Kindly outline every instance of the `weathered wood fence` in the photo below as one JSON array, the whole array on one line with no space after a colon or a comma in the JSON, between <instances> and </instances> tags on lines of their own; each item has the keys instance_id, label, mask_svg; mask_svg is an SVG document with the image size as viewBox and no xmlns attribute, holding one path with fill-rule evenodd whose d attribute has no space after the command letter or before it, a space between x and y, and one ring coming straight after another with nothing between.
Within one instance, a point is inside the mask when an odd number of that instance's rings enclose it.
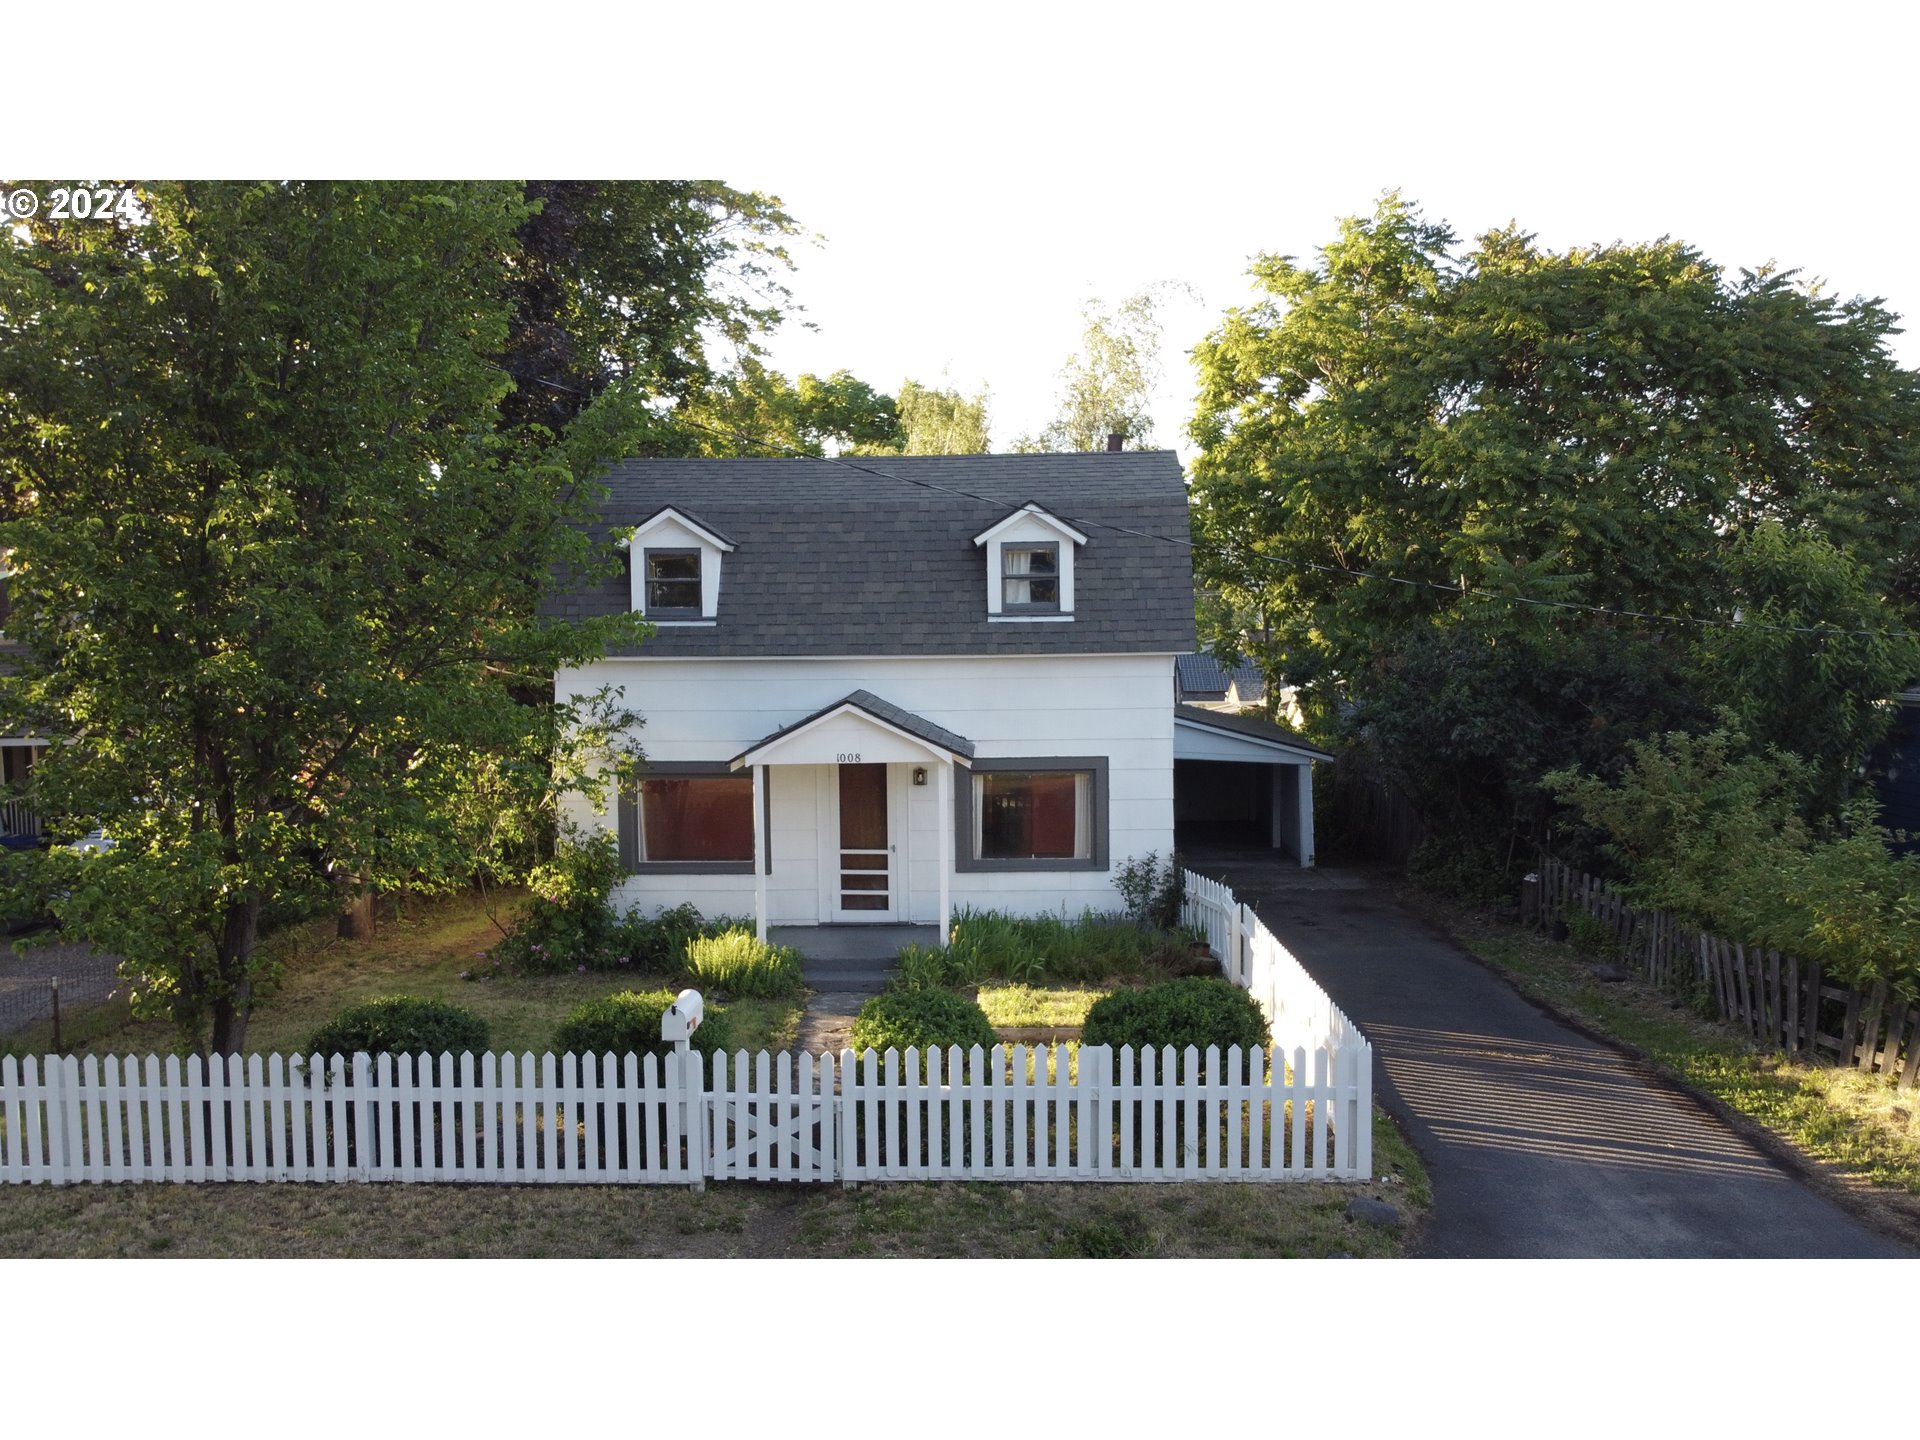
<instances>
[{"instance_id":1,"label":"weathered wood fence","mask_svg":"<svg viewBox=\"0 0 1920 1440\"><path fill-rule=\"evenodd\" d=\"M779 1055L568 1056L188 1057L0 1058L0 1181L17 1183L338 1181L701 1184L707 1179L875 1182L920 1179L1125 1181L1369 1179L1371 1172L1371 1070L1360 1048L1266 1052L1017 1047L950 1051Z\"/></svg>"},{"instance_id":2,"label":"weathered wood fence","mask_svg":"<svg viewBox=\"0 0 1920 1440\"><path fill-rule=\"evenodd\" d=\"M1680 924L1664 912L1635 908L1595 877L1543 856L1538 874L1542 923L1580 912L1602 923L1627 958L1655 985L1680 993L1706 992L1717 1017L1740 1027L1757 1043L1793 1056L1815 1058L1889 1076L1900 1086L1913 1087L1920 1076L1920 1006L1902 1000L1883 982L1864 992L1829 982L1818 964L1757 947L1743 946Z\"/></svg>"}]
</instances>

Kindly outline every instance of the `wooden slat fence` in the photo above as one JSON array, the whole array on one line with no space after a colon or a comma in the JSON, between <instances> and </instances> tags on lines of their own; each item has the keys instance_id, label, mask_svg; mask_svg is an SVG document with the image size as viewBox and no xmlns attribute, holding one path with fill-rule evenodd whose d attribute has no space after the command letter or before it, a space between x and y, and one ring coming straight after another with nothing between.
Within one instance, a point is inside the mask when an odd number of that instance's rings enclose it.
<instances>
[{"instance_id":1,"label":"wooden slat fence","mask_svg":"<svg viewBox=\"0 0 1920 1440\"><path fill-rule=\"evenodd\" d=\"M1757 1043L1769 1049L1887 1075L1902 1087L1913 1087L1920 1078L1920 1007L1901 1000L1883 982L1864 993L1825 980L1818 964L1757 947L1744 946L1680 924L1664 912L1634 908L1600 879L1543 856L1538 872L1540 921L1547 923L1578 911L1602 923L1623 954L1655 985L1680 994L1706 993L1716 1017L1738 1026Z\"/></svg>"}]
</instances>

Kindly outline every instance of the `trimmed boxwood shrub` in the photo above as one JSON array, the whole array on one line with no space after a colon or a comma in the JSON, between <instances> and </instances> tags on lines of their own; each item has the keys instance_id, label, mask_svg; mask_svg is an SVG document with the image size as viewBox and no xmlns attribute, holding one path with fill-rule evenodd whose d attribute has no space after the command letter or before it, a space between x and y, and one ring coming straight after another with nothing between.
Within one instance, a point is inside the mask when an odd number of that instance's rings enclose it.
<instances>
[{"instance_id":1,"label":"trimmed boxwood shrub","mask_svg":"<svg viewBox=\"0 0 1920 1440\"><path fill-rule=\"evenodd\" d=\"M890 1047L904 1053L909 1046L918 1046L923 1054L931 1047L991 1048L998 1040L983 1010L975 1001L950 991L933 989L889 990L864 1003L851 1029L851 1047L858 1053L870 1048L882 1054Z\"/></svg>"},{"instance_id":2,"label":"trimmed boxwood shrub","mask_svg":"<svg viewBox=\"0 0 1920 1440\"><path fill-rule=\"evenodd\" d=\"M486 1022L465 1008L441 1001L405 996L388 996L349 1008L311 1036L304 1053L351 1056L356 1053L410 1055L472 1052L476 1057L490 1049L490 1030Z\"/></svg>"},{"instance_id":3,"label":"trimmed boxwood shrub","mask_svg":"<svg viewBox=\"0 0 1920 1440\"><path fill-rule=\"evenodd\" d=\"M1172 1046L1181 1051L1190 1044L1203 1053L1208 1045L1217 1045L1223 1055L1230 1046L1239 1045L1245 1051L1266 1047L1271 1042L1267 1022L1251 996L1222 978L1187 977L1145 987L1120 989L1092 1004L1080 1037L1083 1046L1110 1045L1116 1052L1126 1044L1136 1048Z\"/></svg>"},{"instance_id":4,"label":"trimmed boxwood shrub","mask_svg":"<svg viewBox=\"0 0 1920 1440\"><path fill-rule=\"evenodd\" d=\"M644 992L626 991L583 1003L571 1011L555 1033L551 1047L556 1055L573 1053L583 1057L650 1053L663 1058L673 1053L673 1044L660 1039L660 1019L676 997L673 991L661 990ZM733 1048L733 1036L723 1010L709 1004L701 1024L689 1040L692 1048L706 1056Z\"/></svg>"}]
</instances>

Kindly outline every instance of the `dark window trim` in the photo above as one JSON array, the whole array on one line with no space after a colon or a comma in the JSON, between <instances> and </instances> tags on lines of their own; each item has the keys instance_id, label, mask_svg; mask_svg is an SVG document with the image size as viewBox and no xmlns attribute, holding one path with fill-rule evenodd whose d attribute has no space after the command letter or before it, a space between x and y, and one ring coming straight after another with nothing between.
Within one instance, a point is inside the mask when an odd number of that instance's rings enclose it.
<instances>
[{"instance_id":1,"label":"dark window trim","mask_svg":"<svg viewBox=\"0 0 1920 1440\"><path fill-rule=\"evenodd\" d=\"M637 790L624 789L617 799L616 818L620 865L627 874L754 874L753 861L641 861L638 857L640 838L640 816ZM751 782L751 771L734 771L727 761L713 762L649 762L641 776L641 784L649 777L723 777L745 774ZM771 875L771 778L762 788L761 832L766 842L765 871Z\"/></svg>"},{"instance_id":2,"label":"dark window trim","mask_svg":"<svg viewBox=\"0 0 1920 1440\"><path fill-rule=\"evenodd\" d=\"M1000 548L1001 576L1001 609L1003 613L1018 614L1063 613L1061 604L1062 588L1060 542L1003 541ZM1054 602L1012 603L1007 600L1006 584L1009 579L1030 579L1030 576L1010 576L1006 569L1006 555L1008 550L1048 550L1053 553L1054 563L1055 598Z\"/></svg>"},{"instance_id":3,"label":"dark window trim","mask_svg":"<svg viewBox=\"0 0 1920 1440\"><path fill-rule=\"evenodd\" d=\"M648 619L665 619L670 620L707 618L704 612L704 551L698 547L643 547L641 563L642 596L648 601L644 612ZM649 559L655 556L694 556L698 562L693 583L702 596L702 602L690 607L653 607L650 601L650 585L654 582L648 570Z\"/></svg>"},{"instance_id":4,"label":"dark window trim","mask_svg":"<svg viewBox=\"0 0 1920 1440\"><path fill-rule=\"evenodd\" d=\"M1109 759L1105 756L975 758L970 769L953 765L956 871L966 873L1021 872L1103 871L1109 869ZM977 859L972 856L974 813L973 774L993 771L1076 771L1092 773L1090 806L1093 831L1089 859Z\"/></svg>"}]
</instances>

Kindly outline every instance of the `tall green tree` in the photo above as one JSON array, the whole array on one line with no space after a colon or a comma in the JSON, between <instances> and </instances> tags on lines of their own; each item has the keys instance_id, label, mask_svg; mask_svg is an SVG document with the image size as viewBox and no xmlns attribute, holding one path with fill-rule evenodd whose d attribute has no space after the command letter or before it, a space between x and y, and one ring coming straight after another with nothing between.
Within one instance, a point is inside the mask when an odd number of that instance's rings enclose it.
<instances>
[{"instance_id":1,"label":"tall green tree","mask_svg":"<svg viewBox=\"0 0 1920 1440\"><path fill-rule=\"evenodd\" d=\"M1228 314L1195 352L1202 384L1194 423L1196 571L1215 599L1206 616L1220 649L1247 651L1303 689L1306 708L1329 724L1356 704L1400 747L1393 761L1443 791L1459 779L1439 771L1449 735L1438 692L1420 682L1422 646L1458 643L1480 658L1482 726L1512 723L1517 734L1473 741L1522 792L1520 732L1569 723L1620 739L1736 697L1710 691L1724 681L1782 700L1768 667L1788 655L1746 638L1694 649L1700 625L1767 613L1874 626L1905 628L1915 611L1911 573L1920 524L1920 378L1895 363L1886 344L1895 319L1874 300L1839 301L1786 272L1728 272L1672 240L1549 252L1515 229L1492 232L1462 251L1453 232L1392 194L1367 218L1348 219L1312 263L1264 255L1251 268L1261 298ZM1908 655L1818 639L1793 663L1823 740L1856 754L1864 717ZM1568 675L1550 694L1519 682L1546 658L1621 654L1584 643L1602 627L1637 631L1690 690L1648 710L1619 689ZM1529 811L1524 796L1491 788L1480 797L1501 814ZM1391 694L1407 727L1380 719ZM1781 536L1776 554L1754 538Z\"/></svg>"},{"instance_id":2,"label":"tall green tree","mask_svg":"<svg viewBox=\"0 0 1920 1440\"><path fill-rule=\"evenodd\" d=\"M829 448L897 453L901 432L894 400L843 369L825 377L802 373L795 382L751 356L743 356L734 368L719 374L673 413L685 423L680 431L696 453L718 456L763 455L772 450L824 455Z\"/></svg>"},{"instance_id":3,"label":"tall green tree","mask_svg":"<svg viewBox=\"0 0 1920 1440\"><path fill-rule=\"evenodd\" d=\"M1457 258L1453 232L1391 195L1366 219L1348 219L1312 266L1265 255L1252 268L1262 300L1231 312L1195 352L1203 381L1195 421L1195 492L1205 580L1287 620L1281 641L1293 670L1345 684L1386 644L1475 602L1442 586L1608 607L1721 618L1732 610L1720 570L1726 539L1768 520L1822 534L1849 550L1872 585L1896 587L1920 534L1920 378L1896 365L1885 344L1894 318L1873 301L1839 302L1776 272L1728 274L1676 241L1549 253L1515 230L1494 232Z\"/></svg>"},{"instance_id":4,"label":"tall green tree","mask_svg":"<svg viewBox=\"0 0 1920 1440\"><path fill-rule=\"evenodd\" d=\"M895 404L901 428L900 453L908 455L986 454L990 449L989 396L984 387L969 398L950 386L924 386L910 379L903 381Z\"/></svg>"},{"instance_id":5,"label":"tall green tree","mask_svg":"<svg viewBox=\"0 0 1920 1440\"><path fill-rule=\"evenodd\" d=\"M1110 311L1096 296L1084 306L1081 348L1061 368L1057 415L1038 435L1021 437L1013 448L1018 452L1054 451L1069 452L1105 451L1111 434L1121 434L1125 446L1139 447L1152 437L1151 397L1160 373L1158 354L1163 330L1157 314L1159 292L1149 289L1131 295Z\"/></svg>"},{"instance_id":6,"label":"tall green tree","mask_svg":"<svg viewBox=\"0 0 1920 1440\"><path fill-rule=\"evenodd\" d=\"M511 428L541 427L557 436L600 394L618 385L650 400L680 399L706 388L741 355L756 355L761 338L783 320L792 302L782 277L793 267L785 242L802 232L777 198L707 180L592 181L523 181L524 217L516 226L508 256L512 316L500 361L516 384L502 402L503 421ZM664 431L652 438L656 446L672 444ZM717 341L725 350L718 360L709 352Z\"/></svg>"},{"instance_id":7,"label":"tall green tree","mask_svg":"<svg viewBox=\"0 0 1920 1440\"><path fill-rule=\"evenodd\" d=\"M102 855L49 851L36 868L67 931L120 954L141 1008L169 1013L195 1042L220 1054L241 1048L256 987L272 977L260 936L272 923L333 903L339 873L410 872L430 883L462 872L443 796L462 756L518 748L563 729L568 716L519 703L515 691L548 684L555 666L597 656L629 620L567 626L533 619L555 567L601 564L568 523L615 424L589 406L559 443L533 444L500 418L514 383L500 365L516 315L511 259L530 210L519 185L191 183L144 187L145 223L41 222L0 242L0 540L13 559L9 634L28 648L20 673L0 679L0 724L62 735L37 777L37 798L56 837L103 827L115 843Z\"/></svg>"}]
</instances>

